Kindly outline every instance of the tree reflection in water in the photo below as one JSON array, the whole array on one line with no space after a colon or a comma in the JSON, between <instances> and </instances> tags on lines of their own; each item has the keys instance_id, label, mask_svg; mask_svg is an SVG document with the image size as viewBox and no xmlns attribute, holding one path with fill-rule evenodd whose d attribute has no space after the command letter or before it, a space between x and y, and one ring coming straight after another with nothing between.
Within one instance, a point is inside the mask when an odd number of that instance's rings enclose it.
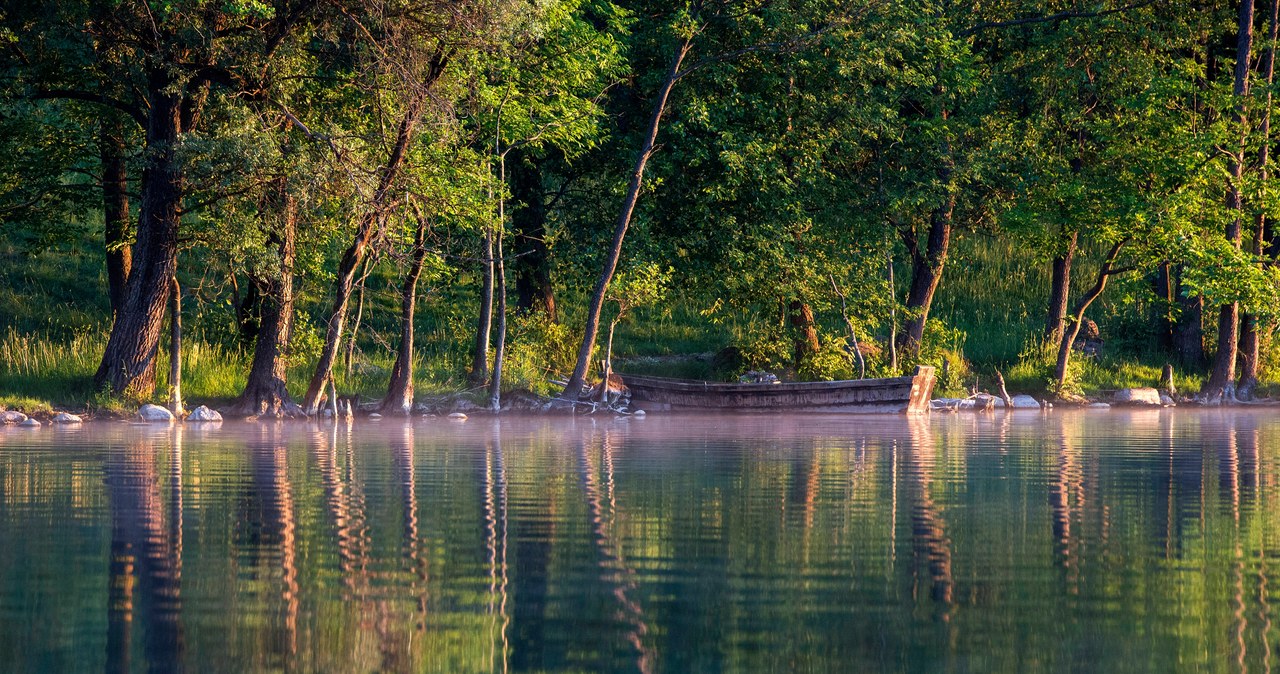
<instances>
[{"instance_id":1,"label":"tree reflection in water","mask_svg":"<svg viewBox=\"0 0 1280 674\"><path fill-rule=\"evenodd\" d=\"M1280 543L1280 419L1248 412L1119 412L886 419L732 417L560 422L551 420L224 426L219 429L100 427L3 437L0 476L0 660L19 670L126 671L414 671L431 672L799 670L1135 670L1270 671L1276 640L1271 562Z\"/></svg>"}]
</instances>

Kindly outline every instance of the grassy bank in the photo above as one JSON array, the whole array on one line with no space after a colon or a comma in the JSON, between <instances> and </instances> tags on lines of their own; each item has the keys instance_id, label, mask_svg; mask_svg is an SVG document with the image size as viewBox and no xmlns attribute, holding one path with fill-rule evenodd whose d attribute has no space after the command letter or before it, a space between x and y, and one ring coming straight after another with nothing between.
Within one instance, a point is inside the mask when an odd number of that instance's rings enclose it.
<instances>
[{"instance_id":1,"label":"grassy bank","mask_svg":"<svg viewBox=\"0 0 1280 674\"><path fill-rule=\"evenodd\" d=\"M100 253L68 247L34 256L0 248L0 406L38 411L53 408L89 409L119 406L94 393L90 385L110 325ZM1047 263L994 239L971 236L958 241L931 316L952 330L946 355L957 372L950 393L991 386L994 369L1001 368L1012 391L1044 394L1051 370L1051 358L1035 342L1043 329ZM670 376L711 377L721 375L710 356L727 346L753 344L769 319L731 314L713 323L701 313L711 299L679 296L662 307L642 310L619 327L614 351L619 363L629 370ZM1088 313L1100 326L1105 345L1099 357L1076 356L1071 375L1076 388L1090 395L1125 387L1155 385L1168 356L1154 349L1138 279L1128 279L1109 290ZM464 390L473 328L474 278L424 290L418 315L415 370L417 391L424 396ZM234 336L227 305L218 306L218 294L196 290L186 308L190 334L183 347L183 391L189 401L217 404L235 398L243 387L251 354ZM573 364L582 300L569 290L561 294L562 322L559 326L516 318L511 325L507 379L511 387L551 392L548 380L562 374ZM350 368L340 360L336 373L340 390L370 399L383 395L394 357L396 278L372 276L369 283L363 323ZM318 317L303 311L289 374L292 394L301 397L319 342ZM1092 282L1097 257L1086 250L1076 267L1074 297ZM1181 392L1198 390L1203 373L1178 370L1175 379ZM837 315L819 315L824 339L844 333ZM322 306L324 289L303 283L301 291L315 313ZM160 354L158 399L167 391L167 355ZM206 288L208 279L191 278L189 288ZM1274 388L1266 371L1263 392Z\"/></svg>"}]
</instances>

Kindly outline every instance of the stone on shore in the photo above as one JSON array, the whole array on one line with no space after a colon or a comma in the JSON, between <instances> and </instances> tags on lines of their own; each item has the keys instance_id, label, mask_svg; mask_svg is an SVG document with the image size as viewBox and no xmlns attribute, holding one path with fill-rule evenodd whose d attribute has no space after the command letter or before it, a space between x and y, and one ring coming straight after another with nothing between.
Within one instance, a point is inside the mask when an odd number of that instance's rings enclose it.
<instances>
[{"instance_id":1,"label":"stone on shore","mask_svg":"<svg viewBox=\"0 0 1280 674\"><path fill-rule=\"evenodd\" d=\"M1095 402L1088 405L1087 406L1088 409L1104 410L1110 409L1111 405L1107 403L1099 402Z\"/></svg>"},{"instance_id":2,"label":"stone on shore","mask_svg":"<svg viewBox=\"0 0 1280 674\"><path fill-rule=\"evenodd\" d=\"M17 411L5 411L0 413L0 423L9 424L20 424L28 419L27 415Z\"/></svg>"},{"instance_id":3,"label":"stone on shore","mask_svg":"<svg viewBox=\"0 0 1280 674\"><path fill-rule=\"evenodd\" d=\"M382 415L379 413L374 412L369 414L368 417L370 420L374 420L374 421L382 419Z\"/></svg>"},{"instance_id":4,"label":"stone on shore","mask_svg":"<svg viewBox=\"0 0 1280 674\"><path fill-rule=\"evenodd\" d=\"M1011 408L1017 410L1022 410L1031 409L1038 410L1042 407L1039 401L1029 395L1023 394L1019 394L1011 397Z\"/></svg>"},{"instance_id":5,"label":"stone on shore","mask_svg":"<svg viewBox=\"0 0 1280 674\"><path fill-rule=\"evenodd\" d=\"M26 418L17 425L21 427L34 428L39 428L42 424L38 420L30 418Z\"/></svg>"},{"instance_id":6,"label":"stone on shore","mask_svg":"<svg viewBox=\"0 0 1280 674\"><path fill-rule=\"evenodd\" d=\"M145 404L138 409L138 418L145 422L170 423L174 421L174 416L168 409L154 404Z\"/></svg>"},{"instance_id":7,"label":"stone on shore","mask_svg":"<svg viewBox=\"0 0 1280 674\"><path fill-rule=\"evenodd\" d=\"M1116 392L1113 399L1113 403L1119 405L1142 406L1160 406L1163 404L1160 397L1160 393L1154 388L1126 388Z\"/></svg>"},{"instance_id":8,"label":"stone on shore","mask_svg":"<svg viewBox=\"0 0 1280 674\"><path fill-rule=\"evenodd\" d=\"M210 409L206 406L202 405L192 410L185 420L188 422L219 422L223 421L223 417L218 411Z\"/></svg>"},{"instance_id":9,"label":"stone on shore","mask_svg":"<svg viewBox=\"0 0 1280 674\"><path fill-rule=\"evenodd\" d=\"M57 414L52 420L53 423L58 424L78 424L83 422L80 416L64 412Z\"/></svg>"},{"instance_id":10,"label":"stone on shore","mask_svg":"<svg viewBox=\"0 0 1280 674\"><path fill-rule=\"evenodd\" d=\"M448 415L449 420L464 421L468 419L468 415L464 413L460 412L454 412Z\"/></svg>"},{"instance_id":11,"label":"stone on shore","mask_svg":"<svg viewBox=\"0 0 1280 674\"><path fill-rule=\"evenodd\" d=\"M1165 393L1161 393L1160 396L1161 404L1167 407L1172 407L1177 405L1176 401L1172 397Z\"/></svg>"}]
</instances>

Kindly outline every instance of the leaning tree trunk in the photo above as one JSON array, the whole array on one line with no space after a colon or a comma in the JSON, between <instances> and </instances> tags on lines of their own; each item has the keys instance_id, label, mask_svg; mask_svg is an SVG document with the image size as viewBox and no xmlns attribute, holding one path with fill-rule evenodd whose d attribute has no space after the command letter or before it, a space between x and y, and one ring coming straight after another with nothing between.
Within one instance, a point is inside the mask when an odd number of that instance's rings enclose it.
<instances>
[{"instance_id":1,"label":"leaning tree trunk","mask_svg":"<svg viewBox=\"0 0 1280 674\"><path fill-rule=\"evenodd\" d=\"M1280 0L1272 0L1269 24L1267 47L1261 66L1267 87L1266 101L1260 126L1262 141L1259 146L1257 164L1259 168L1260 184L1266 185L1268 180L1269 138L1272 99L1271 86L1274 80L1274 47L1280 27ZM1239 352L1240 379L1237 389L1238 398L1251 399L1258 380L1260 353L1260 333L1257 314L1248 312L1242 316ZM1267 222L1265 214L1260 211L1255 218L1255 229L1251 238L1251 251L1260 258L1263 251L1263 242L1267 240L1266 230Z\"/></svg>"},{"instance_id":2,"label":"leaning tree trunk","mask_svg":"<svg viewBox=\"0 0 1280 674\"><path fill-rule=\"evenodd\" d=\"M517 298L517 310L523 313L542 311L552 323L557 320L556 305L550 275L550 258L546 238L546 213L545 196L539 166L527 164L533 159L524 159L518 152L510 163L513 168L511 181L512 199L520 204L512 213L512 222L518 256L513 263Z\"/></svg>"},{"instance_id":3,"label":"leaning tree trunk","mask_svg":"<svg viewBox=\"0 0 1280 674\"><path fill-rule=\"evenodd\" d=\"M475 386L483 385L488 378L488 352L491 341L492 307L494 295L494 261L493 234L487 226L484 231L483 247L481 300L473 351L472 364L469 375L469 382Z\"/></svg>"},{"instance_id":4,"label":"leaning tree trunk","mask_svg":"<svg viewBox=\"0 0 1280 674\"><path fill-rule=\"evenodd\" d=\"M912 276L906 306L911 313L899 338L899 351L917 354L923 341L924 332L932 302L943 273L952 232L952 218L955 202L954 192L949 192L943 204L931 213L929 233L925 249L921 250L918 245L908 246L912 256ZM940 171L945 182L949 179L950 169L946 168Z\"/></svg>"},{"instance_id":5,"label":"leaning tree trunk","mask_svg":"<svg viewBox=\"0 0 1280 674\"><path fill-rule=\"evenodd\" d=\"M272 418L302 416L302 409L292 401L287 390L287 365L286 356L292 330L295 298L294 293L294 263L296 256L296 202L288 193L283 181L278 188L280 223L267 234L278 253L278 266L266 276L252 280L260 297L260 317L253 358L245 388L231 410L233 415Z\"/></svg>"},{"instance_id":6,"label":"leaning tree trunk","mask_svg":"<svg viewBox=\"0 0 1280 674\"><path fill-rule=\"evenodd\" d=\"M407 416L411 413L414 399L413 366L414 332L414 319L417 283L420 277L426 253L426 230L427 226L425 218L419 217L415 237L411 263L403 284L401 296L401 339L395 362L393 366L387 394L382 405L383 413L394 413Z\"/></svg>"},{"instance_id":7,"label":"leaning tree trunk","mask_svg":"<svg viewBox=\"0 0 1280 674\"><path fill-rule=\"evenodd\" d=\"M676 46L666 77L658 90L642 147L637 155L627 192L616 224L612 240L599 278L593 290L589 304L583 339L578 352L575 368L561 394L562 398L577 399L580 394L595 345L606 292L616 269L621 253L622 245L641 189L646 163L655 150L655 142L670 93L680 74L681 63L692 47L692 37L683 37Z\"/></svg>"},{"instance_id":8,"label":"leaning tree trunk","mask_svg":"<svg viewBox=\"0 0 1280 674\"><path fill-rule=\"evenodd\" d=\"M182 99L166 72L157 70L150 73L148 118L145 156L149 159L142 175L141 212L133 255L133 263L102 359L94 378L95 387L136 399L150 397L155 391L157 353L177 259L178 237L184 181L176 146L182 130L181 119Z\"/></svg>"},{"instance_id":9,"label":"leaning tree trunk","mask_svg":"<svg viewBox=\"0 0 1280 674\"><path fill-rule=\"evenodd\" d=\"M118 313L123 303L125 285L131 268L130 229L130 218L123 124L112 114L103 118L99 139L99 145L102 175L101 181L104 211L104 243L110 305L113 313Z\"/></svg>"},{"instance_id":10,"label":"leaning tree trunk","mask_svg":"<svg viewBox=\"0 0 1280 674\"><path fill-rule=\"evenodd\" d=\"M1063 247L1053 259L1051 271L1051 287L1045 333L1045 342L1056 348L1063 337L1068 306L1072 266L1078 242L1078 230L1063 231L1062 241Z\"/></svg>"},{"instance_id":11,"label":"leaning tree trunk","mask_svg":"<svg viewBox=\"0 0 1280 674\"><path fill-rule=\"evenodd\" d=\"M351 245L345 250L339 265L334 299L327 321L326 337L319 359L305 395L303 407L307 416L316 415L325 384L332 376L334 362L340 342L356 275L383 220L385 208L394 197L393 189L415 135L430 85L418 91L410 101L397 129L396 140L385 163L381 168L379 182L367 211L361 218Z\"/></svg>"},{"instance_id":12,"label":"leaning tree trunk","mask_svg":"<svg viewBox=\"0 0 1280 674\"><path fill-rule=\"evenodd\" d=\"M1079 300L1073 313L1072 322L1064 334L1058 346L1058 354L1054 374L1057 395L1062 395L1071 352L1082 325L1086 310L1104 291L1110 276L1121 273L1128 270L1114 269L1113 264L1127 240L1122 240L1112 246L1099 269L1096 282Z\"/></svg>"},{"instance_id":13,"label":"leaning tree trunk","mask_svg":"<svg viewBox=\"0 0 1280 674\"><path fill-rule=\"evenodd\" d=\"M1237 100L1235 120L1240 132L1240 143L1236 154L1231 157L1228 168L1230 175L1226 205L1235 214L1228 223L1225 234L1228 242L1238 250L1242 244L1244 152L1248 138L1246 100L1249 93L1249 70L1253 23L1253 0L1242 0L1239 12L1236 62L1233 93ZM1235 301L1220 307L1218 345L1210 375L1200 396L1206 401L1217 402L1234 397L1233 388L1235 377L1239 332L1239 305Z\"/></svg>"}]
</instances>

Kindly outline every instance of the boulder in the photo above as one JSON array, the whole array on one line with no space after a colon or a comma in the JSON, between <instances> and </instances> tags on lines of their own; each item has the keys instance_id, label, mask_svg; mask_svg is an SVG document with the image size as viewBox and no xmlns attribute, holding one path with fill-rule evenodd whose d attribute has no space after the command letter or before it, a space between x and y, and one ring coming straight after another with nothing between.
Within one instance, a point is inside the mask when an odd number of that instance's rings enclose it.
<instances>
[{"instance_id":1,"label":"boulder","mask_svg":"<svg viewBox=\"0 0 1280 674\"><path fill-rule=\"evenodd\" d=\"M1019 394L1011 397L1011 408L1016 410L1019 409L1031 409L1038 410L1042 407L1039 401L1031 396L1024 394Z\"/></svg>"},{"instance_id":2,"label":"boulder","mask_svg":"<svg viewBox=\"0 0 1280 674\"><path fill-rule=\"evenodd\" d=\"M18 424L19 427L37 428L43 425L35 419L27 418Z\"/></svg>"},{"instance_id":3,"label":"boulder","mask_svg":"<svg viewBox=\"0 0 1280 674\"><path fill-rule=\"evenodd\" d=\"M63 412L54 416L52 422L56 424L78 424L83 422L80 416Z\"/></svg>"},{"instance_id":4,"label":"boulder","mask_svg":"<svg viewBox=\"0 0 1280 674\"><path fill-rule=\"evenodd\" d=\"M454 412L448 415L449 420L460 421L464 421L468 419L468 415L464 413L460 412Z\"/></svg>"},{"instance_id":5,"label":"boulder","mask_svg":"<svg viewBox=\"0 0 1280 674\"><path fill-rule=\"evenodd\" d=\"M646 416L645 410L637 409L632 414L632 416L642 418Z\"/></svg>"},{"instance_id":6,"label":"boulder","mask_svg":"<svg viewBox=\"0 0 1280 674\"><path fill-rule=\"evenodd\" d=\"M374 412L376 413L370 413L368 416L369 419L374 421L382 419L382 415L379 413Z\"/></svg>"},{"instance_id":7,"label":"boulder","mask_svg":"<svg viewBox=\"0 0 1280 674\"><path fill-rule=\"evenodd\" d=\"M1176 406L1176 402L1172 397L1165 393L1161 393L1160 396L1161 404L1168 407Z\"/></svg>"},{"instance_id":8,"label":"boulder","mask_svg":"<svg viewBox=\"0 0 1280 674\"><path fill-rule=\"evenodd\" d=\"M186 419L187 422L219 422L223 421L223 417L218 411L210 409L206 406L202 405L192 410Z\"/></svg>"},{"instance_id":9,"label":"boulder","mask_svg":"<svg viewBox=\"0 0 1280 674\"><path fill-rule=\"evenodd\" d=\"M1154 388L1126 388L1116 392L1113 399L1113 403L1119 405L1142 406L1159 406L1163 404L1161 400L1160 393Z\"/></svg>"},{"instance_id":10,"label":"boulder","mask_svg":"<svg viewBox=\"0 0 1280 674\"><path fill-rule=\"evenodd\" d=\"M1102 410L1106 410L1111 408L1111 404L1100 402L1097 402L1087 405L1088 409Z\"/></svg>"},{"instance_id":11,"label":"boulder","mask_svg":"<svg viewBox=\"0 0 1280 674\"><path fill-rule=\"evenodd\" d=\"M145 422L154 422L169 423L173 422L174 418L173 414L166 408L152 404L145 404L138 409L138 418Z\"/></svg>"},{"instance_id":12,"label":"boulder","mask_svg":"<svg viewBox=\"0 0 1280 674\"><path fill-rule=\"evenodd\" d=\"M28 419L27 415L16 411L5 411L0 413L0 423L9 424L20 424Z\"/></svg>"}]
</instances>

